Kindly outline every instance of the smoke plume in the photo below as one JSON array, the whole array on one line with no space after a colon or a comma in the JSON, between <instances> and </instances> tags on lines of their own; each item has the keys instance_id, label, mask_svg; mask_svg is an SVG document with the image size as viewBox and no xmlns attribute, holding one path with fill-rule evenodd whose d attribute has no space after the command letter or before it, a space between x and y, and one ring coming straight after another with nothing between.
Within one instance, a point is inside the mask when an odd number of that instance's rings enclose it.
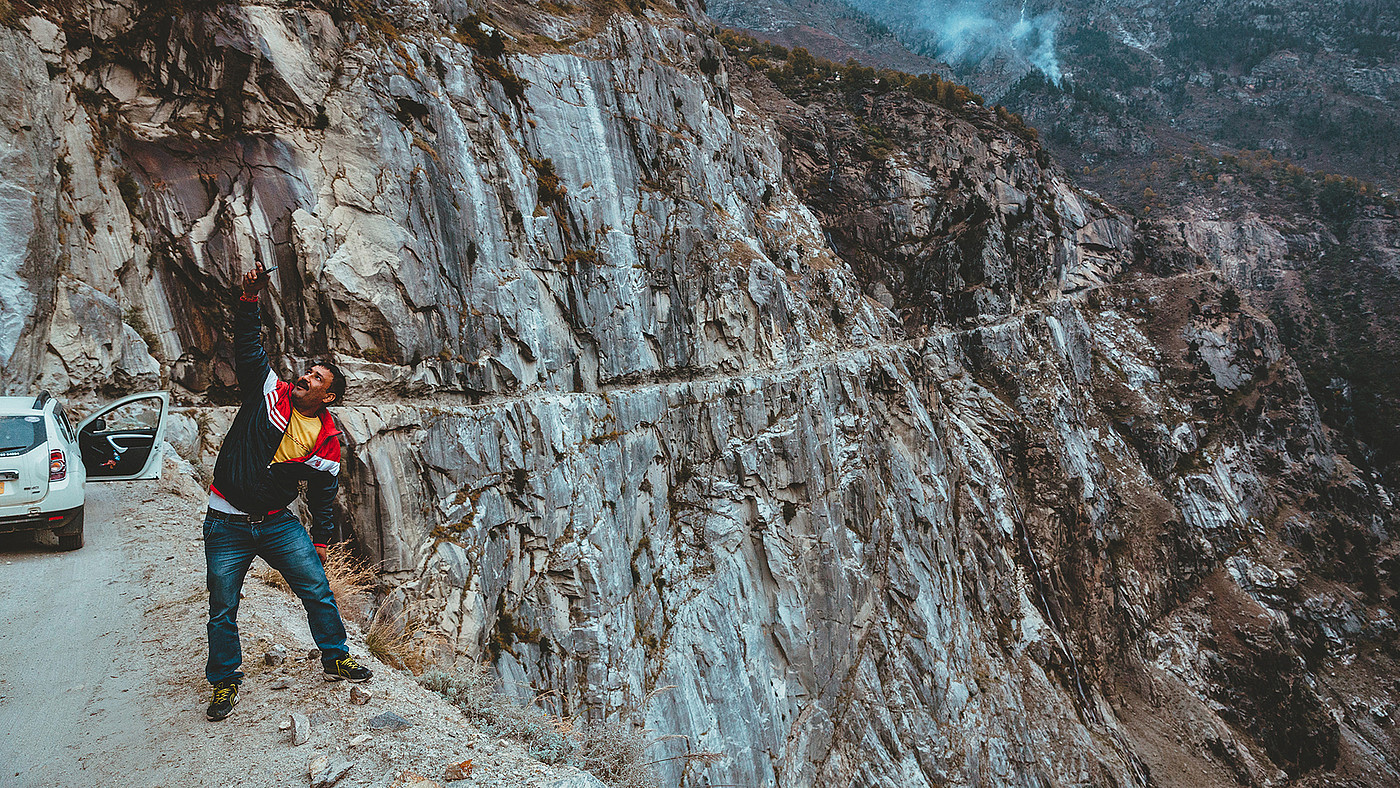
<instances>
[{"instance_id":1,"label":"smoke plume","mask_svg":"<svg viewBox=\"0 0 1400 788\"><path fill-rule=\"evenodd\" d=\"M1054 11L1036 12L1028 6L1027 0L848 0L852 6L893 28L907 42L957 68L971 67L991 58L1004 58L1039 70L1056 83L1062 80L1062 71L1055 47L1055 32L1060 16Z\"/></svg>"}]
</instances>

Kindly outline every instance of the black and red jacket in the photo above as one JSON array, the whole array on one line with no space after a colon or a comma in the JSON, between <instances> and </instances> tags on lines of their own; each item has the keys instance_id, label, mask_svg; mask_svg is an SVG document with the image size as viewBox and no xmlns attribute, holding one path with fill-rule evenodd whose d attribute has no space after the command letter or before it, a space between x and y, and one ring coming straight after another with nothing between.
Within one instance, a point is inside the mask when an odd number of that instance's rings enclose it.
<instances>
[{"instance_id":1,"label":"black and red jacket","mask_svg":"<svg viewBox=\"0 0 1400 788\"><path fill-rule=\"evenodd\" d=\"M226 436L216 460L211 490L241 511L253 514L274 512L287 507L298 495L300 482L306 482L306 500L312 517L311 534L314 544L328 545L336 535L331 505L337 490L341 456L340 433L326 407L320 411L320 430L310 455L275 464L271 462L288 426L292 407L290 393L294 384L279 380L269 364L262 342L259 305L256 299L242 298L237 307L234 322L235 368L242 404Z\"/></svg>"}]
</instances>

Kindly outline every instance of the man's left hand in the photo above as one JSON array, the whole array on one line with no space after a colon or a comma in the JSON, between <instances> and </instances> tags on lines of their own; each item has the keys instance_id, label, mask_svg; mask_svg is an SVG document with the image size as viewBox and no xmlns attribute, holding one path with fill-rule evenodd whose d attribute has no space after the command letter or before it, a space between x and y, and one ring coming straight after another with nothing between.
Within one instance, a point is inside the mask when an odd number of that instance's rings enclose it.
<instances>
[{"instance_id":1,"label":"man's left hand","mask_svg":"<svg viewBox=\"0 0 1400 788\"><path fill-rule=\"evenodd\" d=\"M323 565L327 562L328 548L324 546L317 545L315 548L318 555Z\"/></svg>"}]
</instances>

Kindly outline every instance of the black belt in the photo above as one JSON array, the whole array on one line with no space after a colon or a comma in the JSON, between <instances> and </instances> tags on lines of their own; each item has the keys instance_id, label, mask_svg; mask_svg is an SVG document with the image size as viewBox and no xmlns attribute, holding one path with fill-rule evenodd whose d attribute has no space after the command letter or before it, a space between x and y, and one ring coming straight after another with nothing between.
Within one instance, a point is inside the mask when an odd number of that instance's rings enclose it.
<instances>
[{"instance_id":1,"label":"black belt","mask_svg":"<svg viewBox=\"0 0 1400 788\"><path fill-rule=\"evenodd\" d=\"M251 524L259 524L274 516L286 512L285 508L264 514L238 514L223 512L210 508L208 512L231 521L238 522L245 522Z\"/></svg>"}]
</instances>

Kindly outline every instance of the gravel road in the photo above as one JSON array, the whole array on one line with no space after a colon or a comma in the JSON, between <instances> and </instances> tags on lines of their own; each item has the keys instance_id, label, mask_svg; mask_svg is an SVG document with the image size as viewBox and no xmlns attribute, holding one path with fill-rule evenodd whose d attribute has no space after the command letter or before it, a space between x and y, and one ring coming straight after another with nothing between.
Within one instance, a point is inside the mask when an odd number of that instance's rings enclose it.
<instances>
[{"instance_id":1,"label":"gravel road","mask_svg":"<svg viewBox=\"0 0 1400 788\"><path fill-rule=\"evenodd\" d=\"M145 574L126 554L117 518L131 513L120 511L116 500L134 491L95 483L88 489L85 548L64 554L34 543L30 534L6 535L0 543L0 759L0 786L107 785L132 769L131 757L146 759L145 746L150 741L144 709L153 693L151 664L141 641Z\"/></svg>"}]
</instances>

